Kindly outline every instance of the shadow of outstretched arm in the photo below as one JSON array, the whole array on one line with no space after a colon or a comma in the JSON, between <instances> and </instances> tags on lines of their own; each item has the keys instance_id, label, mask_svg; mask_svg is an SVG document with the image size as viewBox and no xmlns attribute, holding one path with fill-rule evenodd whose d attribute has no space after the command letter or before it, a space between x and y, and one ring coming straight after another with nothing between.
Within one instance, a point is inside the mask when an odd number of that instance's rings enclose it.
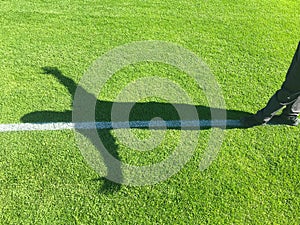
<instances>
[{"instance_id":1,"label":"shadow of outstretched arm","mask_svg":"<svg viewBox=\"0 0 300 225\"><path fill-rule=\"evenodd\" d=\"M91 130L86 129L76 129L75 127L77 133L86 138L93 145L96 150L100 155L108 152L115 158L120 161L119 156L117 151L118 147L114 138L111 134L111 130L106 129L104 130L97 130L98 134L97 139L101 139L104 149L100 149L98 142L95 137L91 132ZM49 111L39 111L33 112L23 116L21 119L24 122L36 123L47 122L72 122L72 111L68 110L63 112ZM97 102L96 105L100 105L100 101L97 100L96 97L88 93L79 86L71 79L64 75L58 68L54 67L43 67L43 74L50 75L57 79L59 83L66 87L71 96L73 101L75 94L76 90L78 90L83 94L87 96L91 102ZM100 190L101 193L112 193L119 190L121 187L120 183L115 183L105 178L106 177L118 176L120 182L122 179L122 173L121 168L115 165L111 165L110 161L107 161L107 157L102 156L103 162L106 168L106 176L102 178L94 179L94 181L101 181L103 182L102 186ZM90 155L86 152L82 152L86 160Z\"/></svg>"},{"instance_id":2,"label":"shadow of outstretched arm","mask_svg":"<svg viewBox=\"0 0 300 225\"><path fill-rule=\"evenodd\" d=\"M73 100L77 88L77 84L75 83L73 79L69 78L62 73L58 68L54 67L42 67L43 73L46 74L51 75L57 79L64 87L68 89L68 91L72 97Z\"/></svg>"}]
</instances>

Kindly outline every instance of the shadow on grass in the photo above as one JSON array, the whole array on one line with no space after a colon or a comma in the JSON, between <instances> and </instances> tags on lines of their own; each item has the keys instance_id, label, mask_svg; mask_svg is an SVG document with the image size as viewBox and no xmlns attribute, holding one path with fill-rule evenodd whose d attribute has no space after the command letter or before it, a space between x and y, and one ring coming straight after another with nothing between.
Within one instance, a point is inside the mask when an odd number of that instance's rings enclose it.
<instances>
[{"instance_id":1,"label":"shadow on grass","mask_svg":"<svg viewBox=\"0 0 300 225\"><path fill-rule=\"evenodd\" d=\"M198 105L197 106L185 104L173 104L154 102L148 102L146 103L135 103L130 112L130 121L148 121L156 117L162 118L164 120L181 120L177 112L176 108L180 108L187 112L195 106L200 120L211 120L211 110L209 107ZM111 121L111 112L113 104L118 104L119 107L124 108L132 105L132 103L126 102L112 102L96 100L95 97L88 93L80 87L71 79L66 76L56 67L43 67L43 73L54 76L59 82L67 88L73 99L77 88L81 88L82 92L90 96L92 103L94 99L96 104L96 110L95 121ZM72 111L67 111L62 112L48 111L37 111L25 115L20 119L24 122L36 123L47 122L72 122ZM108 152L117 159L120 159L117 151L118 147L114 138L111 134L111 129L102 129L98 131L98 135ZM99 178L94 181L104 182L100 191L102 193L112 193L117 191L121 188L120 184L115 183L105 178ZM248 115L250 113L234 110L218 109L214 109L226 114L228 119L235 120ZM110 165L108 161L104 162L107 170L107 178L110 175L122 174L121 169L114 165ZM94 146L97 146L90 134L87 130L77 130L77 132L89 139ZM167 128L170 129L181 129L180 127ZM237 128L241 128L239 127L228 127L225 129ZM206 127L203 129L208 129L211 127ZM149 128L141 128L145 130ZM200 129L198 128L190 128L193 129ZM103 157L104 161L106 157Z\"/></svg>"}]
</instances>

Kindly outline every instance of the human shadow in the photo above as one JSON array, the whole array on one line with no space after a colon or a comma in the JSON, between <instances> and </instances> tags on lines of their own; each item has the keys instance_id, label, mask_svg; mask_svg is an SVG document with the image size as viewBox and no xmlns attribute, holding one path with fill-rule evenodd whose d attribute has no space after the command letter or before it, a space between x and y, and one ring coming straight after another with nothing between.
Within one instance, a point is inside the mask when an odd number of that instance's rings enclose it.
<instances>
[{"instance_id":1,"label":"human shadow","mask_svg":"<svg viewBox=\"0 0 300 225\"><path fill-rule=\"evenodd\" d=\"M42 67L43 74L54 76L63 86L65 86L73 99L77 90L81 91L81 93L88 95L91 102L96 102L95 111L95 121L110 122L112 118L111 117L112 107L117 105L117 109L125 109L131 107L129 118L130 121L149 121L155 118L161 118L166 121L180 121L180 116L178 113L178 108L182 111L188 112L196 108L198 115L198 119L207 121L211 120L211 108L206 106L199 105L177 104L155 102L137 103L101 101L76 84L73 79L66 76L56 67ZM40 111L32 112L23 116L21 119L24 122L36 123L53 122L71 122L73 119L71 110L67 110L62 112L50 111ZM96 181L104 181L100 191L103 193L114 192L120 189L120 184L111 181L104 177L117 177L120 182L122 179L122 172L120 166L116 165L111 165L111 161L105 159L108 157L103 157L106 168L107 174L106 176L95 180ZM107 151L115 158L119 160L118 149L114 136L111 134L112 128L106 129L97 129L98 135ZM235 120L250 115L249 113L235 110L217 109L213 109L214 111L218 111L222 114L226 113L227 117L227 120ZM94 138L91 138L91 132L87 129L77 129L75 130L88 139L94 146L98 146ZM183 129L210 129L211 126L200 127L194 126L192 127L186 127ZM241 128L240 126L233 125L225 127L226 129ZM167 129L182 129L180 126L173 126L171 127L167 127ZM149 127L139 127L142 129L149 129ZM98 149L101 154L105 154L99 149ZM83 117L81 121L85 121ZM185 118L189 119L188 116ZM195 119L191 117L190 119Z\"/></svg>"}]
</instances>

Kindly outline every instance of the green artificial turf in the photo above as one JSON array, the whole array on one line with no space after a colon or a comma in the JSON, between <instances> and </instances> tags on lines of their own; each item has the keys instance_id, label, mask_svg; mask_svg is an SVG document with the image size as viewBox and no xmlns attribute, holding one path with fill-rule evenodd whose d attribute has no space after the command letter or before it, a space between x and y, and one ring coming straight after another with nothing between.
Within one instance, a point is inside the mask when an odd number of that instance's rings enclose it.
<instances>
[{"instance_id":1,"label":"green artificial turf","mask_svg":"<svg viewBox=\"0 0 300 225\"><path fill-rule=\"evenodd\" d=\"M262 1L220 0L126 1L99 1L95 0L79 1L22 1L0 1L0 124L14 123L72 121L72 101L77 84L83 75L97 58L115 47L136 41L149 40L159 40L175 43L193 52L206 62L221 87L228 115L234 119L255 112L266 104L267 100L281 85L299 40L300 13L298 0ZM217 156L208 169L200 171L199 166L213 129L183 131L176 129L160 130L132 129L133 134L146 143L152 133L164 136L162 143L152 150L138 151L127 146L117 137L126 130L109 130L99 131L99 135L110 152L123 162L138 166L156 163L166 159L174 150L181 134L194 135L199 133L198 143L192 158L179 172L170 178L154 185L140 186L127 186L110 182L94 171L84 159L76 142L74 132L70 130L54 131L12 132L0 133L0 224L300 224L300 218L300 152L299 127L277 126L264 126L247 129L226 129L224 140ZM97 119L108 121L111 104L125 86L140 78L155 76L170 79L184 89L191 98L201 116L209 118L208 104L204 93L188 75L171 66L159 63L140 63L121 69L109 80L99 95ZM133 109L131 119L148 119L161 115L167 119L179 119L174 109L165 99L152 96L140 100ZM181 96L176 96L179 101L171 103L185 104Z\"/></svg>"}]
</instances>

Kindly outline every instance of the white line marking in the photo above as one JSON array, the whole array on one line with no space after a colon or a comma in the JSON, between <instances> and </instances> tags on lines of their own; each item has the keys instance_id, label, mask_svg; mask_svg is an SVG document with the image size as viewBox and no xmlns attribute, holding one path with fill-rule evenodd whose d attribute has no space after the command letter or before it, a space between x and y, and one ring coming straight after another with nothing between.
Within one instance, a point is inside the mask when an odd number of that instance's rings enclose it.
<instances>
[{"instance_id":1,"label":"white line marking","mask_svg":"<svg viewBox=\"0 0 300 225\"><path fill-rule=\"evenodd\" d=\"M183 121L177 120L165 121L159 120L157 121L147 121L113 122L80 122L76 123L70 122L60 122L38 123L31 123L9 124L0 124L0 132L6 132L29 131L46 131L65 130L78 129L76 130L87 129L91 129L95 128L100 129L117 129L140 128L148 128L152 129L159 128L191 128L198 129L212 127L223 127L227 126L232 127L241 127L241 123L237 120L216 120L212 121L208 120L191 120Z\"/></svg>"}]
</instances>

